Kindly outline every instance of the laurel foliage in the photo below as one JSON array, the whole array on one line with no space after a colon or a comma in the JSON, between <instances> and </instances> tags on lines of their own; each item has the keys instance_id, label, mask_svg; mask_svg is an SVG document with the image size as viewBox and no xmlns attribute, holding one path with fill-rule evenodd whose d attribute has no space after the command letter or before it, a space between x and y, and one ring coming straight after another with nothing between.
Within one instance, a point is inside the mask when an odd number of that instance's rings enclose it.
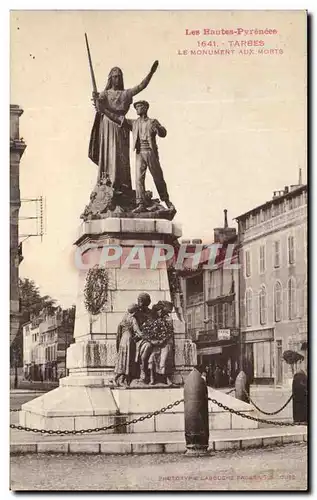
<instances>
[{"instance_id":1,"label":"laurel foliage","mask_svg":"<svg viewBox=\"0 0 317 500\"><path fill-rule=\"evenodd\" d=\"M104 308L106 304L108 299L108 295L109 277L106 269L100 267L97 265L90 269L87 274L85 287L84 292L84 298L86 310L92 315L97 315L101 313Z\"/></svg>"}]
</instances>

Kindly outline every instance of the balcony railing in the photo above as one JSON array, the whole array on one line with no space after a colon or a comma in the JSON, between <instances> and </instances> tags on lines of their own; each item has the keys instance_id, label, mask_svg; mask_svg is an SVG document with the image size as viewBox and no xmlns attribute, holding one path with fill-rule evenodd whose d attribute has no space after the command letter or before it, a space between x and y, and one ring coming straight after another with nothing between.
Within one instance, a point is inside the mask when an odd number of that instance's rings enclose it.
<instances>
[{"instance_id":1,"label":"balcony railing","mask_svg":"<svg viewBox=\"0 0 317 500\"><path fill-rule=\"evenodd\" d=\"M204 301L204 293L202 292L200 293L199 293L188 296L186 301L188 306L190 305L194 305L200 303Z\"/></svg>"}]
</instances>

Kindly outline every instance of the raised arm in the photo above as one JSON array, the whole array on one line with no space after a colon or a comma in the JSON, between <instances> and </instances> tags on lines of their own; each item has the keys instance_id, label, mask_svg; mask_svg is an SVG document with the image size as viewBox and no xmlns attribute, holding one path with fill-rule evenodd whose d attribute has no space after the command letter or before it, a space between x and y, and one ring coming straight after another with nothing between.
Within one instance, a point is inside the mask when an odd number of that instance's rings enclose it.
<instances>
[{"instance_id":1,"label":"raised arm","mask_svg":"<svg viewBox=\"0 0 317 500\"><path fill-rule=\"evenodd\" d=\"M137 95L139 93L147 87L154 74L157 69L159 63L157 62L159 61L155 61L153 64L149 73L142 81L139 85L136 86L131 89L132 95L133 96Z\"/></svg>"}]
</instances>

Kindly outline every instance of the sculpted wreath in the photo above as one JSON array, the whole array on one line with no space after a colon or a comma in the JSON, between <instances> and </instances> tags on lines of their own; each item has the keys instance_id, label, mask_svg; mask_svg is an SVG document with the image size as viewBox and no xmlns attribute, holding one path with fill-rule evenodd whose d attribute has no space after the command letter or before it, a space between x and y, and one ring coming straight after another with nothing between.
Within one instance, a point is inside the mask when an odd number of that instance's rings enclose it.
<instances>
[{"instance_id":1,"label":"sculpted wreath","mask_svg":"<svg viewBox=\"0 0 317 500\"><path fill-rule=\"evenodd\" d=\"M163 318L156 318L158 319L146 321L142 326L143 338L153 344L162 345L167 342L169 338L173 335L173 326L172 322L167 319Z\"/></svg>"},{"instance_id":2,"label":"sculpted wreath","mask_svg":"<svg viewBox=\"0 0 317 500\"><path fill-rule=\"evenodd\" d=\"M106 304L107 300L109 279L107 272L104 268L100 268L99 266L95 266L95 267L89 270L87 275L85 288L84 292L85 302L85 306L88 312L92 315L96 315L100 313L103 309Z\"/></svg>"}]
</instances>

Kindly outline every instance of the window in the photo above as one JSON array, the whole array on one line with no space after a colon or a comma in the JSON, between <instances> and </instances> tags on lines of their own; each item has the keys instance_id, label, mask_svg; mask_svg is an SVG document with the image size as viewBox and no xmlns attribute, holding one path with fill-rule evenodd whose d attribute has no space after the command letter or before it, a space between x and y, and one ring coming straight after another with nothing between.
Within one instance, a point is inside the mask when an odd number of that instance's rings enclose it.
<instances>
[{"instance_id":1,"label":"window","mask_svg":"<svg viewBox=\"0 0 317 500\"><path fill-rule=\"evenodd\" d=\"M260 274L262 274L264 273L266 268L265 257L265 245L261 245L260 248Z\"/></svg>"},{"instance_id":2,"label":"window","mask_svg":"<svg viewBox=\"0 0 317 500\"><path fill-rule=\"evenodd\" d=\"M307 260L307 226L305 223L304 228L304 259L306 263Z\"/></svg>"},{"instance_id":3,"label":"window","mask_svg":"<svg viewBox=\"0 0 317 500\"><path fill-rule=\"evenodd\" d=\"M251 260L250 251L245 251L245 263L246 277L250 277L251 275Z\"/></svg>"},{"instance_id":4,"label":"window","mask_svg":"<svg viewBox=\"0 0 317 500\"><path fill-rule=\"evenodd\" d=\"M252 324L252 289L248 289L246 292L246 326L251 326Z\"/></svg>"},{"instance_id":5,"label":"window","mask_svg":"<svg viewBox=\"0 0 317 500\"><path fill-rule=\"evenodd\" d=\"M281 211L281 206L280 204L277 204L273 205L273 216L277 216L280 215Z\"/></svg>"},{"instance_id":6,"label":"window","mask_svg":"<svg viewBox=\"0 0 317 500\"><path fill-rule=\"evenodd\" d=\"M233 302L228 303L230 302L224 304L224 327L226 328L230 328L234 327L234 319L235 321L234 314L234 304Z\"/></svg>"},{"instance_id":7,"label":"window","mask_svg":"<svg viewBox=\"0 0 317 500\"><path fill-rule=\"evenodd\" d=\"M214 307L216 307L216 323L217 321L216 327L219 328L223 328L224 315L223 312L223 304L218 304Z\"/></svg>"},{"instance_id":8,"label":"window","mask_svg":"<svg viewBox=\"0 0 317 500\"><path fill-rule=\"evenodd\" d=\"M278 240L274 242L274 267L276 268L280 267L280 241Z\"/></svg>"},{"instance_id":9,"label":"window","mask_svg":"<svg viewBox=\"0 0 317 500\"><path fill-rule=\"evenodd\" d=\"M295 318L296 316L296 285L295 280L293 277L288 280L287 292L288 298L288 318L291 320Z\"/></svg>"},{"instance_id":10,"label":"window","mask_svg":"<svg viewBox=\"0 0 317 500\"><path fill-rule=\"evenodd\" d=\"M301 317L302 318L307 316L307 282L305 281L301 290L300 297L300 306L299 317Z\"/></svg>"},{"instance_id":11,"label":"window","mask_svg":"<svg viewBox=\"0 0 317 500\"><path fill-rule=\"evenodd\" d=\"M263 285L260 290L259 296L260 322L262 325L267 323L267 298L266 289L264 285Z\"/></svg>"},{"instance_id":12,"label":"window","mask_svg":"<svg viewBox=\"0 0 317 500\"><path fill-rule=\"evenodd\" d=\"M280 282L276 282L274 288L274 316L275 322L277 322L281 321L282 317L282 286Z\"/></svg>"},{"instance_id":13,"label":"window","mask_svg":"<svg viewBox=\"0 0 317 500\"><path fill-rule=\"evenodd\" d=\"M203 306L200 306L192 308L191 309L187 311L187 330L189 333L193 333L194 331L198 332L204 328L203 317Z\"/></svg>"},{"instance_id":14,"label":"window","mask_svg":"<svg viewBox=\"0 0 317 500\"><path fill-rule=\"evenodd\" d=\"M198 329L202 329L204 324L203 323L203 306L200 306L195 308L195 328Z\"/></svg>"},{"instance_id":15,"label":"window","mask_svg":"<svg viewBox=\"0 0 317 500\"><path fill-rule=\"evenodd\" d=\"M209 305L208 308L208 317L209 321L208 325L208 329L214 329L215 327L215 306L213 305Z\"/></svg>"},{"instance_id":16,"label":"window","mask_svg":"<svg viewBox=\"0 0 317 500\"><path fill-rule=\"evenodd\" d=\"M290 264L294 264L295 260L295 253L294 240L294 236L292 235L288 237L288 263Z\"/></svg>"}]
</instances>

